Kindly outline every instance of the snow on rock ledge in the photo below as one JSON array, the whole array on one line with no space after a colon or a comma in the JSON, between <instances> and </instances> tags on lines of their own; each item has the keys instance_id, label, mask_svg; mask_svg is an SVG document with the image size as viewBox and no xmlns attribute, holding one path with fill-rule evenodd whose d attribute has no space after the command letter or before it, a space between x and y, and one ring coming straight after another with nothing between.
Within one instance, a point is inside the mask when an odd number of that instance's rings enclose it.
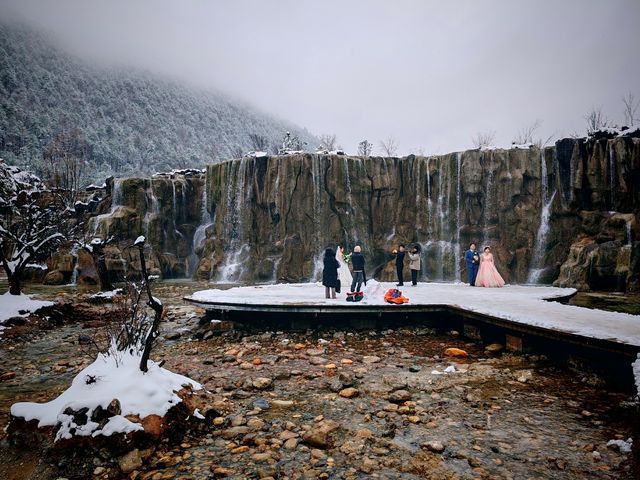
<instances>
[{"instance_id":1,"label":"snow on rock ledge","mask_svg":"<svg viewBox=\"0 0 640 480\"><path fill-rule=\"evenodd\" d=\"M199 391L203 387L198 383L184 376L171 372L150 361L148 372L144 373L139 370L140 356L120 352L116 355L99 354L96 360L77 375L69 388L54 400L42 404L27 402L16 403L11 408L12 421L16 418L38 422L38 427L57 427L56 440L69 439L75 436L110 436L115 433L126 433L143 430L144 418L154 415L161 417L183 400L176 394L184 387ZM137 418L142 420L142 424L131 420ZM108 417L102 412L111 412Z\"/></svg>"}]
</instances>

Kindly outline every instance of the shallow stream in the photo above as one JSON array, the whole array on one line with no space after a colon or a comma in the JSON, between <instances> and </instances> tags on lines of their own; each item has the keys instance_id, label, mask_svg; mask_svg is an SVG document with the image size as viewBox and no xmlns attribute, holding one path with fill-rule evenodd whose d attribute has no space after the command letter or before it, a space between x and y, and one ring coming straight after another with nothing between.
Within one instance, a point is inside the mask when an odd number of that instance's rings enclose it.
<instances>
[{"instance_id":1,"label":"shallow stream","mask_svg":"<svg viewBox=\"0 0 640 480\"><path fill-rule=\"evenodd\" d=\"M192 340L203 311L181 302L182 296L205 286L186 282L166 282L157 285L154 294L163 300L167 310L161 340L151 357L166 361L165 368L189 375L207 388L223 408L214 431L199 438L189 438L174 448L162 447L138 471L136 479L201 478L434 478L556 478L560 479L635 478L631 468L630 455L606 446L607 441L629 439L632 392L611 390L597 377L587 372L560 370L543 357L486 352L481 344L466 342L454 333L439 335L428 329L399 329L382 331L268 332L252 335L232 331L203 340ZM5 422L10 405L16 401L45 401L65 389L77 372L94 358L83 354L77 342L79 335L92 335L95 330L79 324L68 324L1 343L2 371L16 371L16 378L0 383L0 421ZM86 458L86 472L65 472L63 462L25 456L3 441L0 445L0 477L10 479L85 478L81 474L94 473L94 478L107 478L111 471L107 458ZM338 424L323 447L302 440L305 434L322 428L328 420ZM449 346L466 350L468 357L456 360L442 355ZM357 390L351 397L341 396L348 387Z\"/></svg>"}]
</instances>

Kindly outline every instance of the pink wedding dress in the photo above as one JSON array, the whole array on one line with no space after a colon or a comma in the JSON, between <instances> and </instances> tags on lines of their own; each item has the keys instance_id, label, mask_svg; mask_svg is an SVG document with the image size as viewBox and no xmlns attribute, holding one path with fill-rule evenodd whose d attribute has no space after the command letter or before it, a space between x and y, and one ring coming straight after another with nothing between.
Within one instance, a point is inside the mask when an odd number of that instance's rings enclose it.
<instances>
[{"instance_id":1,"label":"pink wedding dress","mask_svg":"<svg viewBox=\"0 0 640 480\"><path fill-rule=\"evenodd\" d=\"M500 287L504 286L505 282L495 267L492 254L487 255L483 254L480 257L480 266L476 278L475 285L481 287Z\"/></svg>"}]
</instances>

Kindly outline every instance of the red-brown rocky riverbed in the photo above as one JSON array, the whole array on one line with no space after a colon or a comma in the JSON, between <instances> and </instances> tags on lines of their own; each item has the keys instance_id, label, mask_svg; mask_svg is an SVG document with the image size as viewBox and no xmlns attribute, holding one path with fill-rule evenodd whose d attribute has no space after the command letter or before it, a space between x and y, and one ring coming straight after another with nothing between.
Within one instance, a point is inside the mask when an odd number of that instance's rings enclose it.
<instances>
[{"instance_id":1,"label":"red-brown rocky riverbed","mask_svg":"<svg viewBox=\"0 0 640 480\"><path fill-rule=\"evenodd\" d=\"M178 301L189 285L159 286L157 296L163 299L168 310L161 341L152 356L166 361L165 367L196 379L209 390L222 411L210 433L187 439L174 448L163 445L142 465L127 475L135 479L204 478L384 478L388 479L449 478L559 478L635 478L630 455L606 446L609 440L630 438L633 391L614 391L592 374L559 369L541 356L486 352L483 345L469 342L452 333L439 335L430 330L407 328L381 331L265 332L250 333L228 332L201 340L192 340L202 312ZM48 400L67 387L75 373L93 359L80 353L76 337L92 332L81 324L70 324L0 344L4 371L15 371L15 378L0 383L0 413L4 422L10 405L17 400ZM66 458L49 458L45 452L18 451L4 440L0 448L0 477L13 479L78 478L123 478L108 456L85 458L83 469L66 469ZM458 360L442 355L449 346L464 349L470 356ZM453 365L455 372L443 373Z\"/></svg>"}]
</instances>

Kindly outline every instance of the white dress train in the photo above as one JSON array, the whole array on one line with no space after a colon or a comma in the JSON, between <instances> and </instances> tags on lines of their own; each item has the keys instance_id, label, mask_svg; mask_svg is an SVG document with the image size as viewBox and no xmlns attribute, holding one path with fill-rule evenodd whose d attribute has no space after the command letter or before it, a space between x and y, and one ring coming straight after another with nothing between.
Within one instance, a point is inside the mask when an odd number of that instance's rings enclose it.
<instances>
[{"instance_id":1,"label":"white dress train","mask_svg":"<svg viewBox=\"0 0 640 480\"><path fill-rule=\"evenodd\" d=\"M344 261L343 254L343 250L341 247L337 247L336 252L336 258L339 264L338 273L338 278L341 283L341 292L347 292L351 287L352 280L352 276L347 263Z\"/></svg>"}]
</instances>

